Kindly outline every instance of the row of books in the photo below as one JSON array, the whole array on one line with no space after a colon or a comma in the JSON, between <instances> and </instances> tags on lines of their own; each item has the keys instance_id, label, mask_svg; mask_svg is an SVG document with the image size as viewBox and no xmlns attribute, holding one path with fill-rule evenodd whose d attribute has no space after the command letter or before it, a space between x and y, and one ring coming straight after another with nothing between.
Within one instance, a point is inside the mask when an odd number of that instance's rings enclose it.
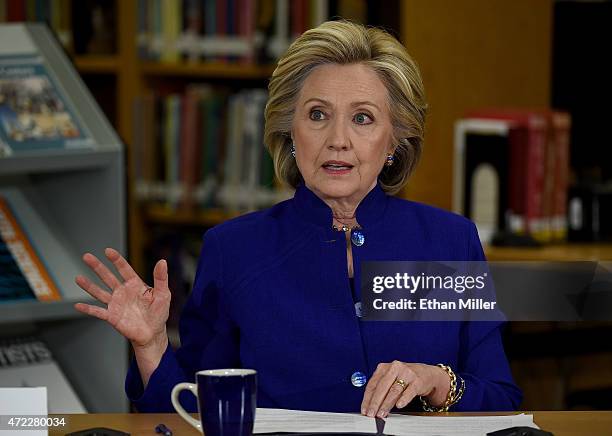
<instances>
[{"instance_id":1,"label":"row of books","mask_svg":"<svg viewBox=\"0 0 612 436\"><path fill-rule=\"evenodd\" d=\"M0 23L21 22L32 22L47 23L51 28L64 48L68 53L81 54L112 54L116 52L116 31L109 32L109 29L114 29L116 25L116 9L113 0L82 0L78 1L64 0L0 0Z\"/></svg>"},{"instance_id":2,"label":"row of books","mask_svg":"<svg viewBox=\"0 0 612 436\"><path fill-rule=\"evenodd\" d=\"M0 195L0 272L0 303L7 301L37 300L44 302L61 300L61 295L34 246L29 239L25 230L18 220L9 202Z\"/></svg>"},{"instance_id":3,"label":"row of books","mask_svg":"<svg viewBox=\"0 0 612 436\"><path fill-rule=\"evenodd\" d=\"M0 23L7 22L47 22L57 35L63 46L67 48L72 46L71 16L70 11L70 0L0 0Z\"/></svg>"},{"instance_id":4,"label":"row of books","mask_svg":"<svg viewBox=\"0 0 612 436\"><path fill-rule=\"evenodd\" d=\"M496 234L527 236L540 243L545 243L566 240L568 228L567 221L567 206L571 117L568 113L555 110L530 110L489 109L471 111L455 125L455 186L454 204L456 210L467 215L477 223L482 239L490 243Z\"/></svg>"},{"instance_id":5,"label":"row of books","mask_svg":"<svg viewBox=\"0 0 612 436\"><path fill-rule=\"evenodd\" d=\"M251 89L233 93L216 90L207 85L192 84L188 86L183 94L157 95L152 93L141 97L135 103L135 135L133 163L136 182L135 191L139 199L164 203L172 209L182 208L186 209L219 207L231 211L249 210L268 206L290 195L285 192L274 188L274 172L272 160L263 144L263 113L267 97L266 91L262 89Z\"/></svg>"},{"instance_id":6,"label":"row of books","mask_svg":"<svg viewBox=\"0 0 612 436\"><path fill-rule=\"evenodd\" d=\"M139 0L137 45L141 59L175 62L184 59L194 61L208 60L225 61L237 61L249 63L265 63L275 59L284 52L293 38L331 18L339 16L365 22L367 15L367 0L181 0Z\"/></svg>"}]
</instances>

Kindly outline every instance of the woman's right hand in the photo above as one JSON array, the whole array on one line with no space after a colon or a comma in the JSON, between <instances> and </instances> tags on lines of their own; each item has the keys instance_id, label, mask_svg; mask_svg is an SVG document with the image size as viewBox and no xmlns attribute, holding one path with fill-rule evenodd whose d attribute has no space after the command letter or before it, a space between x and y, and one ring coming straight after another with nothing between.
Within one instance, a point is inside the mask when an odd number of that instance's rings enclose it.
<instances>
[{"instance_id":1,"label":"woman's right hand","mask_svg":"<svg viewBox=\"0 0 612 436\"><path fill-rule=\"evenodd\" d=\"M106 308L88 304L80 303L75 304L75 308L79 311L108 322L121 334L130 340L135 349L164 348L167 343L166 323L169 313L171 295L168 285L168 275L167 264L165 260L161 260L156 263L153 273L154 281L153 289L147 286L130 265L117 251L108 247L105 251L106 257L113 263L119 274L119 278L112 272L95 256L89 253L83 254L83 260L97 275L112 292L105 290L82 275L76 276L75 283L84 290L106 306Z\"/></svg>"}]
</instances>

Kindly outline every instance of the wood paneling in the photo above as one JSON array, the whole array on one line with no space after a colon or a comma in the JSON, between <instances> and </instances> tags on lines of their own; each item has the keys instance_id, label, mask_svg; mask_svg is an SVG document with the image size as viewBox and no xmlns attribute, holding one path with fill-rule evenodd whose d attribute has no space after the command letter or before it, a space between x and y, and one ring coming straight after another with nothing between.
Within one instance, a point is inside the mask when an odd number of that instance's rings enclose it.
<instances>
[{"instance_id":1,"label":"wood paneling","mask_svg":"<svg viewBox=\"0 0 612 436\"><path fill-rule=\"evenodd\" d=\"M423 76L429 106L423 159L403 193L404 197L450 209L452 187L453 124L467 109L492 106L544 107L549 105L550 97L551 70L552 0L460 0L404 0L402 4L402 39L409 52L419 65Z\"/></svg>"}]
</instances>

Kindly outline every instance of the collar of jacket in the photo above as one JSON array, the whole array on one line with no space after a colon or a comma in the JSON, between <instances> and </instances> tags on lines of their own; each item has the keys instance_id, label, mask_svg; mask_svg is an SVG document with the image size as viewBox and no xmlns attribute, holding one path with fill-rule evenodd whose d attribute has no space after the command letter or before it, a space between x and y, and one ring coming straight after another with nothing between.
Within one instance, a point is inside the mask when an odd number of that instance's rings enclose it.
<instances>
[{"instance_id":1,"label":"collar of jacket","mask_svg":"<svg viewBox=\"0 0 612 436\"><path fill-rule=\"evenodd\" d=\"M302 183L296 189L293 199L293 203L299 216L303 219L313 224L327 229L331 229L332 223L332 210L327 204ZM379 181L372 189L371 189L358 206L356 212L357 221L364 229L374 224L382 218L385 212L388 197L381 187Z\"/></svg>"}]
</instances>

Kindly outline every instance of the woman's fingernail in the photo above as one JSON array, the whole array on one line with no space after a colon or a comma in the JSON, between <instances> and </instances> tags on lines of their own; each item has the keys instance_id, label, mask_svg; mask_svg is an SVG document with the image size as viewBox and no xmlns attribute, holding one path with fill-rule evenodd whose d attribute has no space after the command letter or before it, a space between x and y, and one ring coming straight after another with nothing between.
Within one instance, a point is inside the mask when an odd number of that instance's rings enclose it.
<instances>
[{"instance_id":1,"label":"woman's fingernail","mask_svg":"<svg viewBox=\"0 0 612 436\"><path fill-rule=\"evenodd\" d=\"M367 413L367 416L370 417L374 417L375 415L375 411L373 409L369 409Z\"/></svg>"},{"instance_id":2,"label":"woman's fingernail","mask_svg":"<svg viewBox=\"0 0 612 436\"><path fill-rule=\"evenodd\" d=\"M366 411L367 413L366 409L362 408L361 410L361 414L364 415L366 415Z\"/></svg>"},{"instance_id":3,"label":"woman's fingernail","mask_svg":"<svg viewBox=\"0 0 612 436\"><path fill-rule=\"evenodd\" d=\"M384 418L385 412L381 410L381 411L378 412L377 416L380 418Z\"/></svg>"}]
</instances>

